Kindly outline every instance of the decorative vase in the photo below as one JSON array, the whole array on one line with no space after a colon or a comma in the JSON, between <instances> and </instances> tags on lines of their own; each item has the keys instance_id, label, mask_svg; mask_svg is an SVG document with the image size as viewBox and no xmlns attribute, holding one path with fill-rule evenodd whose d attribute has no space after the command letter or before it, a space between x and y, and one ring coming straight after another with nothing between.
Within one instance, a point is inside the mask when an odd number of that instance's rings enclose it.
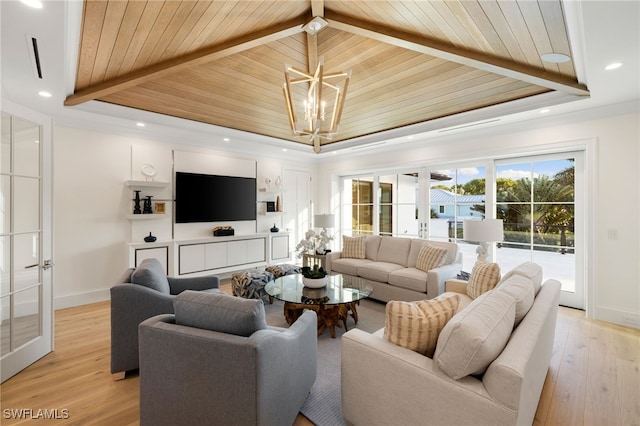
<instances>
[{"instance_id":1,"label":"decorative vase","mask_svg":"<svg viewBox=\"0 0 640 426\"><path fill-rule=\"evenodd\" d=\"M149 235L144 238L144 241L149 243L154 242L157 240L157 237L152 235L151 231L149 234Z\"/></svg>"},{"instance_id":2,"label":"decorative vase","mask_svg":"<svg viewBox=\"0 0 640 426\"><path fill-rule=\"evenodd\" d=\"M272 228L270 228L270 230L272 233L276 233L279 232L279 228L277 227L275 223L274 224Z\"/></svg>"},{"instance_id":3,"label":"decorative vase","mask_svg":"<svg viewBox=\"0 0 640 426\"><path fill-rule=\"evenodd\" d=\"M328 277L327 276L320 278L308 278L303 276L302 281L304 286L310 288L321 288L326 286L327 284Z\"/></svg>"},{"instance_id":4,"label":"decorative vase","mask_svg":"<svg viewBox=\"0 0 640 426\"><path fill-rule=\"evenodd\" d=\"M147 196L144 201L143 214L151 214L153 213L152 209L152 205L151 200L152 196Z\"/></svg>"},{"instance_id":5,"label":"decorative vase","mask_svg":"<svg viewBox=\"0 0 640 426\"><path fill-rule=\"evenodd\" d=\"M142 212L140 204L140 190L135 190L135 196L134 200L135 202L133 214L141 214Z\"/></svg>"}]
</instances>

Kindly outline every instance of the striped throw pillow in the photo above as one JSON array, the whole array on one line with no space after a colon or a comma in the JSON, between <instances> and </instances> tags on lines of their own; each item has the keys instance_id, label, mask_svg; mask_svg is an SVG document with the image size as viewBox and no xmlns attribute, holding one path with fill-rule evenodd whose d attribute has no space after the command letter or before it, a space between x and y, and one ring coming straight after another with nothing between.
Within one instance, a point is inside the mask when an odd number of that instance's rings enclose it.
<instances>
[{"instance_id":1,"label":"striped throw pillow","mask_svg":"<svg viewBox=\"0 0 640 426\"><path fill-rule=\"evenodd\" d=\"M424 243L418 255L416 262L416 268L426 272L433 269L443 266L446 260L447 253L447 249L443 248L435 247L427 243Z\"/></svg>"},{"instance_id":2,"label":"striped throw pillow","mask_svg":"<svg viewBox=\"0 0 640 426\"><path fill-rule=\"evenodd\" d=\"M439 334L446 324L455 315L459 302L458 294L446 294L433 299L414 302L394 301L388 302L385 309L386 316L385 321L384 337L391 342L398 345L430 357L434 354Z\"/></svg>"},{"instance_id":3,"label":"striped throw pillow","mask_svg":"<svg viewBox=\"0 0 640 426\"><path fill-rule=\"evenodd\" d=\"M477 261L473 268L467 286L467 295L474 299L486 292L493 289L500 280L500 269L498 263L489 263L481 261Z\"/></svg>"},{"instance_id":4,"label":"striped throw pillow","mask_svg":"<svg viewBox=\"0 0 640 426\"><path fill-rule=\"evenodd\" d=\"M341 257L343 258L347 258L364 259L366 254L365 247L365 236L359 236L355 237L343 236L343 245Z\"/></svg>"}]
</instances>

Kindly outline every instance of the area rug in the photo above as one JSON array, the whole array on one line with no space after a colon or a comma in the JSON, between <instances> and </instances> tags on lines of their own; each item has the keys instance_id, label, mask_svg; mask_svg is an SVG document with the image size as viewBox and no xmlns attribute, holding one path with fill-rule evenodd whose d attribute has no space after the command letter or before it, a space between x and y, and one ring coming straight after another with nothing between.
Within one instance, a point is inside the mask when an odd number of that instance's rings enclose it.
<instances>
[{"instance_id":1,"label":"area rug","mask_svg":"<svg viewBox=\"0 0 640 426\"><path fill-rule=\"evenodd\" d=\"M341 338L345 331L343 328L336 328L336 339L330 337L328 330L318 337L318 371L316 380L300 412L317 426L340 426L345 425L341 410L340 366L341 360ZM359 321L356 326L351 316L347 323L348 328L358 328L368 332L376 331L384 326L384 314L385 304L372 300L362 300L358 308ZM265 304L268 325L287 327L283 314L283 302L275 301L272 305Z\"/></svg>"}]
</instances>

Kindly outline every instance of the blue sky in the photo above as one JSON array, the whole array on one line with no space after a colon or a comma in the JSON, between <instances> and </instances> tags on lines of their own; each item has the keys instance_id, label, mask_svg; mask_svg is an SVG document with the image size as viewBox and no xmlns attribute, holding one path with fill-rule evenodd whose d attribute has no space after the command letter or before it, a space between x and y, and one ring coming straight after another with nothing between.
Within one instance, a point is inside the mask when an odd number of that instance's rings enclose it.
<instances>
[{"instance_id":1,"label":"blue sky","mask_svg":"<svg viewBox=\"0 0 640 426\"><path fill-rule=\"evenodd\" d=\"M532 162L516 162L497 166L497 173L499 178L509 178L515 180L531 176ZM533 163L533 167L534 177L545 175L552 177L558 172L567 168L574 164L564 158L559 160L553 160L537 161ZM465 168L458 168L458 184L464 184L474 179L485 178L486 172L484 167L469 167ZM456 169L441 169L436 172L451 176L455 173ZM450 187L455 182L451 181L437 182L431 182L435 185L442 184Z\"/></svg>"}]
</instances>

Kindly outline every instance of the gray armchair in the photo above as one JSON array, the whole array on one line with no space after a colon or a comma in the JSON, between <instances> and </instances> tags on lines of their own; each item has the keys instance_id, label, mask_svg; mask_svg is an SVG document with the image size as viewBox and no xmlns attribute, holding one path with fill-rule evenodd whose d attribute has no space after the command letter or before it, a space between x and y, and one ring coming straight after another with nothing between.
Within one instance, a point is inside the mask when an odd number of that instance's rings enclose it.
<instances>
[{"instance_id":1,"label":"gray armchair","mask_svg":"<svg viewBox=\"0 0 640 426\"><path fill-rule=\"evenodd\" d=\"M158 259L146 259L136 268L130 268L110 290L111 298L111 372L116 380L124 378L127 371L138 369L138 326L143 320L159 314L174 312L173 302L176 296L186 290L194 290L219 292L219 278L215 276L180 278L167 277Z\"/></svg>"},{"instance_id":2,"label":"gray armchair","mask_svg":"<svg viewBox=\"0 0 640 426\"><path fill-rule=\"evenodd\" d=\"M317 377L317 321L315 312L307 310L288 329L266 326L263 301L236 297L224 294L208 294L186 291L176 299L174 315L159 315L144 321L139 328L140 364L140 426L185 425L232 425L291 426Z\"/></svg>"}]
</instances>

